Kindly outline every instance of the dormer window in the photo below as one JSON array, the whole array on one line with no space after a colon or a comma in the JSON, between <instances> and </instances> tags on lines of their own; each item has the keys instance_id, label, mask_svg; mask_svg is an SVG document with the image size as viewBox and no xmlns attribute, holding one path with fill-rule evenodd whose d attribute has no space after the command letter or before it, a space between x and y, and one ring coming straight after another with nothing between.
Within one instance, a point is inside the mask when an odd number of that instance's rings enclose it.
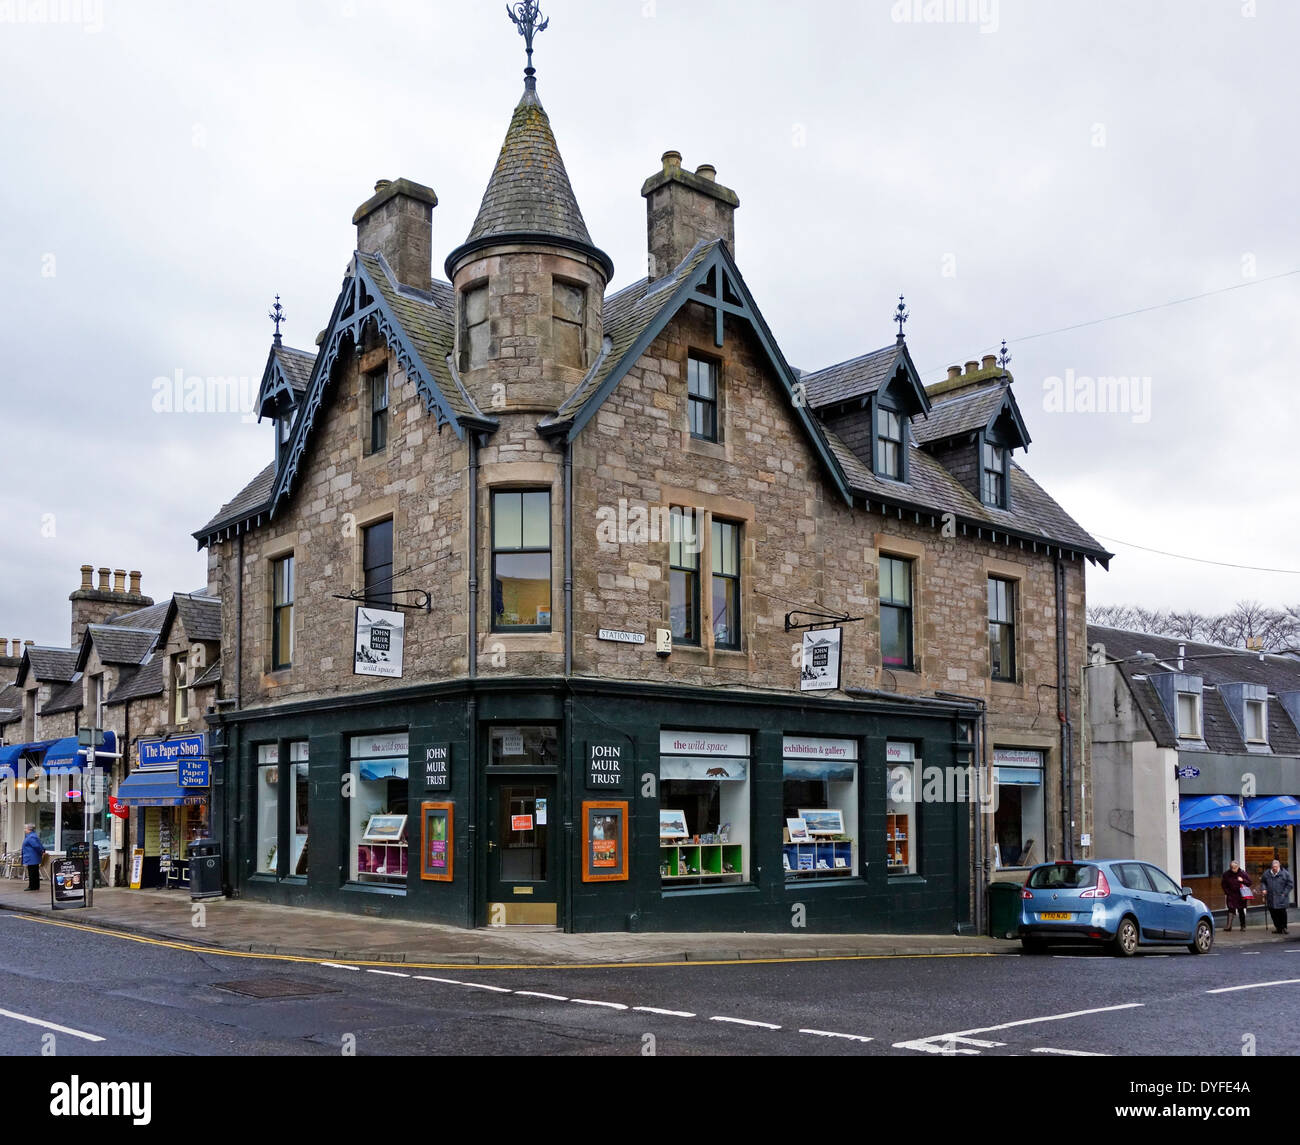
<instances>
[{"instance_id":1,"label":"dormer window","mask_svg":"<svg viewBox=\"0 0 1300 1145\"><path fill-rule=\"evenodd\" d=\"M464 291L461 296L460 347L460 369L467 370L486 365L489 355L488 287L486 283Z\"/></svg>"},{"instance_id":2,"label":"dormer window","mask_svg":"<svg viewBox=\"0 0 1300 1145\"><path fill-rule=\"evenodd\" d=\"M1009 450L986 440L982 441L982 501L987 505L1000 508L1007 508L1008 471L1009 467Z\"/></svg>"},{"instance_id":3,"label":"dormer window","mask_svg":"<svg viewBox=\"0 0 1300 1145\"><path fill-rule=\"evenodd\" d=\"M1266 700L1247 700L1245 704L1245 737L1248 743L1267 744Z\"/></svg>"},{"instance_id":4,"label":"dormer window","mask_svg":"<svg viewBox=\"0 0 1300 1145\"><path fill-rule=\"evenodd\" d=\"M1177 733L1180 739L1191 739L1198 740L1202 738L1201 719L1201 699L1198 693L1191 692L1179 692L1177 698Z\"/></svg>"},{"instance_id":5,"label":"dormer window","mask_svg":"<svg viewBox=\"0 0 1300 1145\"><path fill-rule=\"evenodd\" d=\"M876 475L900 481L905 480L904 462L905 422L898 412L882 405L877 407L876 428Z\"/></svg>"}]
</instances>

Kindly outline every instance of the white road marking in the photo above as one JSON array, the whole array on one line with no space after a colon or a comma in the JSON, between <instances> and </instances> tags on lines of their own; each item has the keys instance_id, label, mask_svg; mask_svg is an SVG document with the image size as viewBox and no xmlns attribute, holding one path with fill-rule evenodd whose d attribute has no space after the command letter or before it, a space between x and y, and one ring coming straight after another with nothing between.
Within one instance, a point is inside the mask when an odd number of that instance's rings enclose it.
<instances>
[{"instance_id":1,"label":"white road marking","mask_svg":"<svg viewBox=\"0 0 1300 1145\"><path fill-rule=\"evenodd\" d=\"M906 1048L924 1052L946 1055L977 1055L979 1048L993 1048L1005 1045L1001 1042L968 1038L954 1033L894 1044L896 1048Z\"/></svg>"},{"instance_id":2,"label":"white road marking","mask_svg":"<svg viewBox=\"0 0 1300 1145\"><path fill-rule=\"evenodd\" d=\"M508 994L514 992L510 989L493 985L466 982L461 984L468 988L483 990L491 992L504 993Z\"/></svg>"},{"instance_id":3,"label":"white road marking","mask_svg":"<svg viewBox=\"0 0 1300 1145\"><path fill-rule=\"evenodd\" d=\"M361 967L342 964L338 964L329 962L322 962L318 964L323 967L352 971L360 971Z\"/></svg>"},{"instance_id":4,"label":"white road marking","mask_svg":"<svg viewBox=\"0 0 1300 1145\"><path fill-rule=\"evenodd\" d=\"M970 1036L1047 1022L1060 1021L1078 1017L1144 1007L1142 1003L1129 1003L1016 1021L896 1043L893 1048L903 1048L932 1053L974 1053L974 1050L958 1048L958 1044L986 1047L1000 1046L1006 1044L998 1042L983 1042Z\"/></svg>"},{"instance_id":5,"label":"white road marking","mask_svg":"<svg viewBox=\"0 0 1300 1145\"><path fill-rule=\"evenodd\" d=\"M570 999L571 1003L575 1004L607 1008L618 1010L627 1010L629 1007L623 1004L604 1001L576 999Z\"/></svg>"},{"instance_id":6,"label":"white road marking","mask_svg":"<svg viewBox=\"0 0 1300 1145\"><path fill-rule=\"evenodd\" d=\"M1085 1057L1094 1056L1099 1057L1110 1056L1105 1054L1086 1051L1049 1048L1035 1048L1030 1052L1064 1056L1070 1056Z\"/></svg>"},{"instance_id":7,"label":"white road marking","mask_svg":"<svg viewBox=\"0 0 1300 1145\"><path fill-rule=\"evenodd\" d=\"M757 1021L725 1016L711 1016L709 1020L771 1030L778 1030L782 1028L780 1025Z\"/></svg>"},{"instance_id":8,"label":"white road marking","mask_svg":"<svg viewBox=\"0 0 1300 1145\"><path fill-rule=\"evenodd\" d=\"M864 1043L872 1041L871 1037L859 1035L811 1029L800 1029L798 1032L802 1034L817 1036L835 1039L841 1039Z\"/></svg>"},{"instance_id":9,"label":"white road marking","mask_svg":"<svg viewBox=\"0 0 1300 1145\"><path fill-rule=\"evenodd\" d=\"M396 972L374 969L367 969L367 972L377 975L398 977L405 978L410 978L409 974L401 972Z\"/></svg>"},{"instance_id":10,"label":"white road marking","mask_svg":"<svg viewBox=\"0 0 1300 1145\"><path fill-rule=\"evenodd\" d=\"M1254 955L1258 955L1262 953L1261 951L1244 951L1242 954L1247 956Z\"/></svg>"},{"instance_id":11,"label":"white road marking","mask_svg":"<svg viewBox=\"0 0 1300 1145\"><path fill-rule=\"evenodd\" d=\"M565 996L561 996L547 993L528 991L516 991L518 997L530 997L561 1002L567 1002L569 999Z\"/></svg>"},{"instance_id":12,"label":"white road marking","mask_svg":"<svg viewBox=\"0 0 1300 1145\"><path fill-rule=\"evenodd\" d=\"M1300 978L1291 980L1281 980L1213 989L1205 991L1208 994L1221 994L1238 991L1289 985L1300 985Z\"/></svg>"},{"instance_id":13,"label":"white road marking","mask_svg":"<svg viewBox=\"0 0 1300 1145\"><path fill-rule=\"evenodd\" d=\"M697 1016L694 1012L679 1011L650 1007L639 1006L633 1007L634 1011L648 1013L663 1016L685 1018L693 1018Z\"/></svg>"},{"instance_id":14,"label":"white road marking","mask_svg":"<svg viewBox=\"0 0 1300 1145\"><path fill-rule=\"evenodd\" d=\"M41 1027L92 1042L104 1042L105 1038L82 1031L4 1009L0 1009L0 1016Z\"/></svg>"},{"instance_id":15,"label":"white road marking","mask_svg":"<svg viewBox=\"0 0 1300 1145\"><path fill-rule=\"evenodd\" d=\"M453 980L442 978L416 975L414 979L419 980L428 981L451 985L462 986L467 984L457 980Z\"/></svg>"}]
</instances>

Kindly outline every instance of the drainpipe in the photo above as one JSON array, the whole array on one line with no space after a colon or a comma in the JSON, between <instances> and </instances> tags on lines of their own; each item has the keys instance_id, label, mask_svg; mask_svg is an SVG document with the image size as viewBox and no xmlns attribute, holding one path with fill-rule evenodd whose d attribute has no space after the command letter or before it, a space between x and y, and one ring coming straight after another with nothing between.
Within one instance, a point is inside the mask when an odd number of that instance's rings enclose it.
<instances>
[{"instance_id":1,"label":"drainpipe","mask_svg":"<svg viewBox=\"0 0 1300 1145\"><path fill-rule=\"evenodd\" d=\"M1072 724L1069 715L1069 678L1067 644L1066 591L1066 575L1064 565L1059 553L1054 561L1056 609L1058 720L1061 726L1061 858L1073 859L1073 799L1071 750Z\"/></svg>"},{"instance_id":2,"label":"drainpipe","mask_svg":"<svg viewBox=\"0 0 1300 1145\"><path fill-rule=\"evenodd\" d=\"M472 429L469 434L469 509L468 542L469 557L468 582L469 606L467 662L468 676L471 681L477 676L477 640L478 584L478 529L477 525L479 458L478 432Z\"/></svg>"},{"instance_id":3,"label":"drainpipe","mask_svg":"<svg viewBox=\"0 0 1300 1145\"><path fill-rule=\"evenodd\" d=\"M563 496L564 500L564 582L563 586L564 602L564 674L567 680L572 674L573 652L573 541L572 482L572 459L573 443L566 439L564 446Z\"/></svg>"},{"instance_id":4,"label":"drainpipe","mask_svg":"<svg viewBox=\"0 0 1300 1145\"><path fill-rule=\"evenodd\" d=\"M465 928L472 929L478 925L476 914L480 873L478 869L477 825L481 818L478 776L480 771L477 702L474 682L477 676L477 621L479 601L478 566L479 441L477 431L471 430L469 434L469 465L468 584L469 606L467 662L470 693L466 704L468 761L464 766L468 774L467 806L470 810L466 831L467 845L466 861L470 875L465 902Z\"/></svg>"}]
</instances>

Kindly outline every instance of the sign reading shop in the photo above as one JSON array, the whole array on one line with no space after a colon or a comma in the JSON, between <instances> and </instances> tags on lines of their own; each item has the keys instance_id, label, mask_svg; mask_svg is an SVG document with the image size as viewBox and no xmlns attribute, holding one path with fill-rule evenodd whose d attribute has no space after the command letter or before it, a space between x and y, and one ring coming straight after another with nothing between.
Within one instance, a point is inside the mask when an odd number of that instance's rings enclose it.
<instances>
[{"instance_id":1,"label":"sign reading shop","mask_svg":"<svg viewBox=\"0 0 1300 1145\"><path fill-rule=\"evenodd\" d=\"M631 766L631 745L589 741L587 745L588 772L587 785L590 790L621 790L625 788L627 771ZM623 766L627 760L627 769Z\"/></svg>"}]
</instances>

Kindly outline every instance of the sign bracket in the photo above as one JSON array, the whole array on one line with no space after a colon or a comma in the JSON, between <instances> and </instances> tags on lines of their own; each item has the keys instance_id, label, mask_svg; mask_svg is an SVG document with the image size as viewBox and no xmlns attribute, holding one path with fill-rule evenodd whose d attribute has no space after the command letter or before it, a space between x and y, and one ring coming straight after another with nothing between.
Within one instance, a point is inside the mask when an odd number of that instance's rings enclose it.
<instances>
[{"instance_id":1,"label":"sign bracket","mask_svg":"<svg viewBox=\"0 0 1300 1145\"><path fill-rule=\"evenodd\" d=\"M864 621L866 617L852 617L846 614L844 615L804 610L796 610L785 614L785 631L804 630L810 630L827 625L852 623ZM798 616L818 617L819 619L806 623L794 623L793 618Z\"/></svg>"}]
</instances>

